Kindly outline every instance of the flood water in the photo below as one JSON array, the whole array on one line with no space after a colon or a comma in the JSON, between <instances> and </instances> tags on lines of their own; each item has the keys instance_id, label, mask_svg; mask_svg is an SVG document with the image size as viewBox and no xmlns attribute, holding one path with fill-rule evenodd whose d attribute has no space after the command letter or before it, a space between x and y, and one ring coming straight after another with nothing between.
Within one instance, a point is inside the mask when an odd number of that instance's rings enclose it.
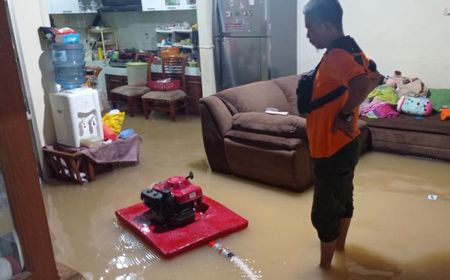
<instances>
[{"instance_id":1,"label":"flood water","mask_svg":"<svg viewBox=\"0 0 450 280\"><path fill-rule=\"evenodd\" d=\"M56 260L77 269L88 279L249 279L243 271L228 259L206 245L169 260L162 259L148 246L118 223L114 211L140 202L140 193L145 187L174 175L186 175L190 171L194 172L193 183L201 186L204 193L249 220L248 228L218 240L242 260L260 279L409 279L450 279L450 163L372 152L361 157L355 176L355 212L348 236L346 251L335 254L331 271L323 272L318 268L319 254L319 242L310 221L310 211L312 200L312 188L302 193L295 193L232 176L215 173L209 169L203 147L199 117L180 116L174 124L164 116L145 119L140 115L127 119L123 127L135 129L144 139L141 149L140 164L97 175L97 180L81 186L57 181L44 184L43 191Z\"/></svg>"}]
</instances>

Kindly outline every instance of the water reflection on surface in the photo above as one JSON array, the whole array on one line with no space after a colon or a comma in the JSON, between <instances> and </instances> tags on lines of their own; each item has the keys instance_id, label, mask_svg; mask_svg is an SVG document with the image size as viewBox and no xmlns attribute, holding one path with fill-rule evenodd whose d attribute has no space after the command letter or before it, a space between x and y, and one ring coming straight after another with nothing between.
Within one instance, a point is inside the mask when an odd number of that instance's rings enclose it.
<instances>
[{"instance_id":1,"label":"water reflection on surface","mask_svg":"<svg viewBox=\"0 0 450 280\"><path fill-rule=\"evenodd\" d=\"M135 279L144 272L154 264L159 261L159 257L151 249L147 247L131 233L125 231L120 234L116 244L114 247L118 255L110 260L105 270L105 278L110 280L113 276L117 279L128 279L122 277L133 277L130 279ZM142 273L136 275L135 271L138 271L142 269ZM114 227L119 227L118 222L114 222ZM129 271L126 275L122 274L127 271Z\"/></svg>"},{"instance_id":2,"label":"water reflection on surface","mask_svg":"<svg viewBox=\"0 0 450 280\"><path fill-rule=\"evenodd\" d=\"M180 116L175 124L163 117L146 120L139 116L126 119L124 127L132 127L143 137L140 164L99 175L96 181L80 186L58 182L45 185L43 189L56 259L71 266L93 279L245 279L245 274L231 262L206 245L168 260L159 258L148 246L116 222L114 211L139 202L139 194L146 186L175 175L185 175L191 169L194 173L193 183L202 186L203 192L249 220L249 228L220 239L221 243L243 259L246 264L265 279L418 279L450 279L450 218L450 163L418 159L373 152L363 156L357 168L355 179L355 213L349 233L347 250L343 253L338 253L333 261L333 268L326 273L318 269L319 244L310 220L310 211L312 200L312 189L298 194L235 177L212 172L206 164L201 135L199 118ZM437 200L428 200L428 194L437 194Z\"/></svg>"}]
</instances>

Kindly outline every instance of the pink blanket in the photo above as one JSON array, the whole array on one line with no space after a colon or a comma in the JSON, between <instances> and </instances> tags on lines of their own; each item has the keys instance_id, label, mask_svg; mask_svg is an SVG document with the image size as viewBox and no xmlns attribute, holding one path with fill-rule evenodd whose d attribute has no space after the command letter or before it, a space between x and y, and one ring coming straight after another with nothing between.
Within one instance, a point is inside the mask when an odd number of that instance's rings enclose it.
<instances>
[{"instance_id":1,"label":"pink blanket","mask_svg":"<svg viewBox=\"0 0 450 280\"><path fill-rule=\"evenodd\" d=\"M360 114L361 116L365 116L369 118L394 118L399 116L399 113L391 108L391 105L383 101L375 100L371 102L366 104L362 104L360 107Z\"/></svg>"}]
</instances>

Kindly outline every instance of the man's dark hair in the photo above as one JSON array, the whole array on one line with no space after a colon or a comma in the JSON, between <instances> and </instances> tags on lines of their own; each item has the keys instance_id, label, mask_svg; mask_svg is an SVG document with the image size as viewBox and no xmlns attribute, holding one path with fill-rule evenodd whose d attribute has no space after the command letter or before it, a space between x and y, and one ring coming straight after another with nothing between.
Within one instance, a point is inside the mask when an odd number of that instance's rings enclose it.
<instances>
[{"instance_id":1,"label":"man's dark hair","mask_svg":"<svg viewBox=\"0 0 450 280\"><path fill-rule=\"evenodd\" d=\"M343 11L341 6L338 0L311 0L304 6L304 10L303 12L305 16L309 16L312 21L317 23L321 23L328 22L333 24L340 29L342 29L342 21Z\"/></svg>"}]
</instances>

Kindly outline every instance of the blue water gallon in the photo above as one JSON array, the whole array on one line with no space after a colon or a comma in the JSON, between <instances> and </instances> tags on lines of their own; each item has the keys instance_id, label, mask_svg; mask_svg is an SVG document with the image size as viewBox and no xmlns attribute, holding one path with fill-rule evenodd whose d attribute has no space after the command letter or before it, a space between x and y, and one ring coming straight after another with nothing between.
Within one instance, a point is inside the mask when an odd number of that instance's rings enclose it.
<instances>
[{"instance_id":1,"label":"blue water gallon","mask_svg":"<svg viewBox=\"0 0 450 280\"><path fill-rule=\"evenodd\" d=\"M56 83L60 85L64 89L71 89L80 87L84 84L85 80L84 46L80 43L54 43L52 46L52 52L53 62L55 73L55 79Z\"/></svg>"}]
</instances>

